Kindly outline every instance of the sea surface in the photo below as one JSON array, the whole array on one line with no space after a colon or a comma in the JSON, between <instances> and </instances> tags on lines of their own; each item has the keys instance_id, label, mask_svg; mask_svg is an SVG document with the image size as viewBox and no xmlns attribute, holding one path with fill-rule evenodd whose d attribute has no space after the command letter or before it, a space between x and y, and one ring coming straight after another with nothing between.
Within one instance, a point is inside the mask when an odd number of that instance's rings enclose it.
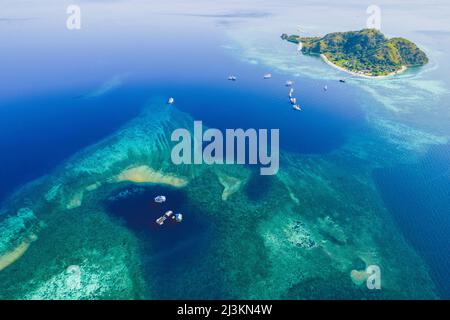
<instances>
[{"instance_id":1,"label":"sea surface","mask_svg":"<svg viewBox=\"0 0 450 320\"><path fill-rule=\"evenodd\" d=\"M433 6L419 1L412 7L399 1L381 3L385 34L408 37L426 50L431 64L390 79L376 80L350 78L315 58L300 56L293 45L280 40L280 33L297 33L299 24L308 35L365 28L366 5L354 0L332 5L325 15L320 5L286 0L281 7L272 1L221 4L197 1L188 6L184 2L106 1L81 1L82 29L70 31L65 27L67 2L46 0L37 4L23 4L7 0L1 3L0 20L1 60L0 95L0 298L74 299L131 298L145 299L212 298L323 299L398 299L450 298L450 146L449 63L444 59L450 47L447 24L450 6L443 1ZM202 121L206 128L280 129L280 172L275 177L261 177L253 166L174 166L170 159L170 133L179 127L191 129L194 120ZM353 278L353 271L362 272L371 263L381 266L383 289L373 293ZM160 173L147 182L117 179L127 170L144 166ZM168 223L158 228L153 221L168 209L185 214L182 224ZM303 112L292 111L285 81L291 80ZM80 268L82 288L71 288L71 265ZM168 198L167 204L154 204L153 198L163 193ZM13 256L15 262L1 269L2 263ZM169 96L176 98L173 106L165 105ZM187 180L187 184L177 185L176 178ZM227 81L228 75L236 75L237 81ZM274 77L262 79L269 71ZM421 24L409 23L412 17Z\"/></svg>"}]
</instances>

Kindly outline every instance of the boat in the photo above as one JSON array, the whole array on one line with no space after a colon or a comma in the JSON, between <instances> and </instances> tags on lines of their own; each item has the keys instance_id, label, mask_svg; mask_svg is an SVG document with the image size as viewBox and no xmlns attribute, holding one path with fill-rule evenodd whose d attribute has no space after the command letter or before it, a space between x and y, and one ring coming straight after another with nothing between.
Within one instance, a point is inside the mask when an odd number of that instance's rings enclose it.
<instances>
[{"instance_id":1,"label":"boat","mask_svg":"<svg viewBox=\"0 0 450 320\"><path fill-rule=\"evenodd\" d=\"M177 223L181 223L183 219L183 215L180 213L174 214L173 211L169 210L170 211L166 211L162 216L157 219L156 218L156 223L161 226L162 226L167 219L171 219Z\"/></svg>"},{"instance_id":2,"label":"boat","mask_svg":"<svg viewBox=\"0 0 450 320\"><path fill-rule=\"evenodd\" d=\"M289 98L293 98L292 97L294 90L293 88L290 88L289 93Z\"/></svg>"},{"instance_id":3,"label":"boat","mask_svg":"<svg viewBox=\"0 0 450 320\"><path fill-rule=\"evenodd\" d=\"M161 224L162 226L167 218L166 216L162 216L160 217L156 220L156 222L157 224L161 226Z\"/></svg>"},{"instance_id":4,"label":"boat","mask_svg":"<svg viewBox=\"0 0 450 320\"><path fill-rule=\"evenodd\" d=\"M172 104L174 103L174 98L172 97L171 96L168 100L167 104L171 105Z\"/></svg>"},{"instance_id":5,"label":"boat","mask_svg":"<svg viewBox=\"0 0 450 320\"><path fill-rule=\"evenodd\" d=\"M327 91L328 89L327 85L324 86L324 91Z\"/></svg>"},{"instance_id":6,"label":"boat","mask_svg":"<svg viewBox=\"0 0 450 320\"><path fill-rule=\"evenodd\" d=\"M237 79L237 77L235 76L230 76L229 75L228 80L232 81L236 81Z\"/></svg>"},{"instance_id":7,"label":"boat","mask_svg":"<svg viewBox=\"0 0 450 320\"><path fill-rule=\"evenodd\" d=\"M272 74L270 73L268 73L264 75L264 79L268 79L272 78Z\"/></svg>"},{"instance_id":8,"label":"boat","mask_svg":"<svg viewBox=\"0 0 450 320\"><path fill-rule=\"evenodd\" d=\"M290 101L292 105L295 105L297 103L297 99L295 97L291 97L293 98L290 98Z\"/></svg>"},{"instance_id":9,"label":"boat","mask_svg":"<svg viewBox=\"0 0 450 320\"><path fill-rule=\"evenodd\" d=\"M298 111L302 111L301 107L299 105L295 104L292 106L294 110Z\"/></svg>"},{"instance_id":10,"label":"boat","mask_svg":"<svg viewBox=\"0 0 450 320\"><path fill-rule=\"evenodd\" d=\"M285 84L287 87L291 87L293 85L293 81L289 80L285 82L287 83Z\"/></svg>"},{"instance_id":11,"label":"boat","mask_svg":"<svg viewBox=\"0 0 450 320\"><path fill-rule=\"evenodd\" d=\"M164 216L168 218L169 218L173 215L173 211L169 210L170 211L165 212Z\"/></svg>"},{"instance_id":12,"label":"boat","mask_svg":"<svg viewBox=\"0 0 450 320\"><path fill-rule=\"evenodd\" d=\"M180 213L176 213L178 214L175 214L172 218L175 222L180 223L181 223L183 219L183 215Z\"/></svg>"},{"instance_id":13,"label":"boat","mask_svg":"<svg viewBox=\"0 0 450 320\"><path fill-rule=\"evenodd\" d=\"M340 79L339 82L344 83L346 83L346 80L344 79Z\"/></svg>"},{"instance_id":14,"label":"boat","mask_svg":"<svg viewBox=\"0 0 450 320\"><path fill-rule=\"evenodd\" d=\"M169 211L171 210L168 211L163 214L165 215L163 215L156 220L156 223L161 226L162 226L167 219L172 217L173 213L173 211Z\"/></svg>"},{"instance_id":15,"label":"boat","mask_svg":"<svg viewBox=\"0 0 450 320\"><path fill-rule=\"evenodd\" d=\"M166 197L162 195L155 197L154 200L156 203L164 203L166 201Z\"/></svg>"}]
</instances>

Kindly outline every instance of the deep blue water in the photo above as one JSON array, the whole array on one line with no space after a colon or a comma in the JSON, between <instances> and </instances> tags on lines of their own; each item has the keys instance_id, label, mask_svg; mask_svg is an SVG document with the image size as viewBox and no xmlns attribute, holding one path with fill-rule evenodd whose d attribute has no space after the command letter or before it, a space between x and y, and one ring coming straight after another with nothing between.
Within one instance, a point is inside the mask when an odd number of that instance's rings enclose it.
<instances>
[{"instance_id":1,"label":"deep blue water","mask_svg":"<svg viewBox=\"0 0 450 320\"><path fill-rule=\"evenodd\" d=\"M387 206L401 231L428 264L433 278L443 298L450 299L450 286L449 282L450 276L450 145L446 145L432 148L420 162L414 165L406 165L377 170L374 174L378 187Z\"/></svg>"},{"instance_id":2,"label":"deep blue water","mask_svg":"<svg viewBox=\"0 0 450 320\"><path fill-rule=\"evenodd\" d=\"M101 98L91 99L80 97L80 92L66 93L60 95L20 99L0 108L0 152L2 156L0 170L0 175L3 181L0 185L0 200L16 188L25 183L48 173L65 159L88 145L94 143L117 128L131 118L137 116L144 100L137 95L124 90Z\"/></svg>"},{"instance_id":3,"label":"deep blue water","mask_svg":"<svg viewBox=\"0 0 450 320\"><path fill-rule=\"evenodd\" d=\"M176 75L170 76L160 64L169 64L175 58L158 51L153 53L151 66L145 65L145 71L136 70L135 62L130 63L131 73L123 78L122 83L99 97L85 97L111 79L103 77L92 87L92 75L88 76L90 85L78 85L62 91L11 98L0 100L0 128L1 174L3 181L9 182L0 184L0 200L21 185L48 173L63 161L81 149L112 133L127 121L136 116L145 102L155 96L162 97L174 96L176 100L175 107L190 114L196 120L202 120L206 126L222 129L231 128L279 128L281 149L302 153L326 153L344 143L348 132L364 123L363 117L350 88L337 82L328 83L304 79L296 79L295 93L305 111L293 112L288 100L288 90L284 85L288 76L274 73L272 80L262 80L266 69L241 62L214 43L203 47L204 51L192 55L189 63L180 64ZM226 80L231 71L238 76L238 81L232 82ZM327 92L322 91L325 84L330 88ZM124 61L133 58L124 56ZM124 70L123 61L119 70ZM152 72L146 72L153 66Z\"/></svg>"},{"instance_id":4,"label":"deep blue water","mask_svg":"<svg viewBox=\"0 0 450 320\"><path fill-rule=\"evenodd\" d=\"M201 211L197 209L193 210L189 203L185 193L182 189L177 189L159 185L136 187L126 187L114 193L106 202L106 206L111 214L122 220L126 226L135 232L139 236L150 239L155 248L151 251L157 253L170 251L183 243L188 243L190 239L199 235L207 229L208 223L204 220L204 216ZM168 210L184 214L184 220L178 224L168 219L161 227L155 223L156 219L163 215ZM166 195L167 201L163 203L155 203L154 198L159 195Z\"/></svg>"},{"instance_id":5,"label":"deep blue water","mask_svg":"<svg viewBox=\"0 0 450 320\"><path fill-rule=\"evenodd\" d=\"M110 214L121 221L125 226L134 232L141 242L141 255L145 272L143 277L148 277L149 283L153 283L157 289L151 292L151 296L161 299L169 299L182 298L184 292L189 289L190 294L189 298L218 296L222 293L219 286L215 292L208 291L208 285L203 285L193 289L187 278L183 280L184 270L195 270L197 263L201 263L209 253L210 240L215 238L212 228L215 222L211 217L203 212L201 208L190 202L184 190L158 185L147 185L138 187L134 186L125 187L113 193L105 202L105 206ZM168 210L183 214L183 220L180 224L168 219L161 226L155 223L156 219L163 215ZM164 195L168 200L164 203L155 203L154 198L159 195ZM220 277L216 275L215 280L220 282Z\"/></svg>"},{"instance_id":6,"label":"deep blue water","mask_svg":"<svg viewBox=\"0 0 450 320\"><path fill-rule=\"evenodd\" d=\"M288 89L283 85L288 78L286 75L275 74L271 80L262 80L261 68L254 68L242 66L243 77L235 82L226 81L226 77L218 75L220 82L207 86L196 86L186 85L176 87L173 91L177 99L176 107L192 115L195 120L201 120L206 126L220 129L224 132L228 128L269 128L275 128L280 130L280 144L282 149L300 153L326 153L340 146L345 142L347 133L364 124L364 118L349 89L336 83L329 84L329 91L323 92L324 82L319 82L303 79L297 79L295 94L303 108L301 112L293 111L288 100Z\"/></svg>"}]
</instances>

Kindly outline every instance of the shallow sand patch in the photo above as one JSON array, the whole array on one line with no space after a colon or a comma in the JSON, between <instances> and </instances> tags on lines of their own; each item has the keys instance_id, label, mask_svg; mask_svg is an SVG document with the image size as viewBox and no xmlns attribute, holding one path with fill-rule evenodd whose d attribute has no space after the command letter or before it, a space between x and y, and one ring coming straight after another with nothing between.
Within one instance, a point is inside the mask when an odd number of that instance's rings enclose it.
<instances>
[{"instance_id":1,"label":"shallow sand patch","mask_svg":"<svg viewBox=\"0 0 450 320\"><path fill-rule=\"evenodd\" d=\"M186 179L169 174L160 172L153 169L145 165L141 165L143 166L139 166L126 169L119 174L115 180L118 182L125 182L125 181L137 183L147 183L164 184L169 185L175 187L184 187L188 182Z\"/></svg>"},{"instance_id":2,"label":"shallow sand patch","mask_svg":"<svg viewBox=\"0 0 450 320\"><path fill-rule=\"evenodd\" d=\"M72 209L80 207L82 204L84 193L85 192L81 191L77 193L69 200L69 201L66 206L67 209Z\"/></svg>"},{"instance_id":3,"label":"shallow sand patch","mask_svg":"<svg viewBox=\"0 0 450 320\"><path fill-rule=\"evenodd\" d=\"M31 234L30 236L14 249L0 256L0 271L1 271L9 266L22 257L24 254L28 249L30 245L33 241L37 240L37 236L35 234Z\"/></svg>"},{"instance_id":4,"label":"shallow sand patch","mask_svg":"<svg viewBox=\"0 0 450 320\"><path fill-rule=\"evenodd\" d=\"M90 185L85 188L87 192L88 191L93 191L97 189L101 186L101 183L100 182L96 182L96 183Z\"/></svg>"},{"instance_id":5,"label":"shallow sand patch","mask_svg":"<svg viewBox=\"0 0 450 320\"><path fill-rule=\"evenodd\" d=\"M241 187L243 183L243 181L237 178L222 174L218 174L218 178L224 189L222 193L222 200L225 201L233 194L238 191Z\"/></svg>"},{"instance_id":6,"label":"shallow sand patch","mask_svg":"<svg viewBox=\"0 0 450 320\"><path fill-rule=\"evenodd\" d=\"M359 286L360 285L367 281L368 275L365 271L352 270L350 275L353 282L354 283Z\"/></svg>"}]
</instances>

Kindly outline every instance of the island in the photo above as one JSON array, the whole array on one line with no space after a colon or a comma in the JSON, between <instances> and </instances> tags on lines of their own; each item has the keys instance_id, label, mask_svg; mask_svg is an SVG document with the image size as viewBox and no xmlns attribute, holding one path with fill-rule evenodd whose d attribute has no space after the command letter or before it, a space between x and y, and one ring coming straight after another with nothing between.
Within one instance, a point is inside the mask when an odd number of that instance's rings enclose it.
<instances>
[{"instance_id":1,"label":"island","mask_svg":"<svg viewBox=\"0 0 450 320\"><path fill-rule=\"evenodd\" d=\"M282 34L281 39L294 43L299 44L303 54L312 55L320 55L328 64L341 70L358 76L367 77L383 77L397 74L404 71L409 67L415 67L422 66L428 63L428 58L424 52L414 43L404 38L397 37L388 39L381 31L374 29L364 29L359 31L341 32L330 33L322 37L301 37L297 35L292 35Z\"/></svg>"}]
</instances>

